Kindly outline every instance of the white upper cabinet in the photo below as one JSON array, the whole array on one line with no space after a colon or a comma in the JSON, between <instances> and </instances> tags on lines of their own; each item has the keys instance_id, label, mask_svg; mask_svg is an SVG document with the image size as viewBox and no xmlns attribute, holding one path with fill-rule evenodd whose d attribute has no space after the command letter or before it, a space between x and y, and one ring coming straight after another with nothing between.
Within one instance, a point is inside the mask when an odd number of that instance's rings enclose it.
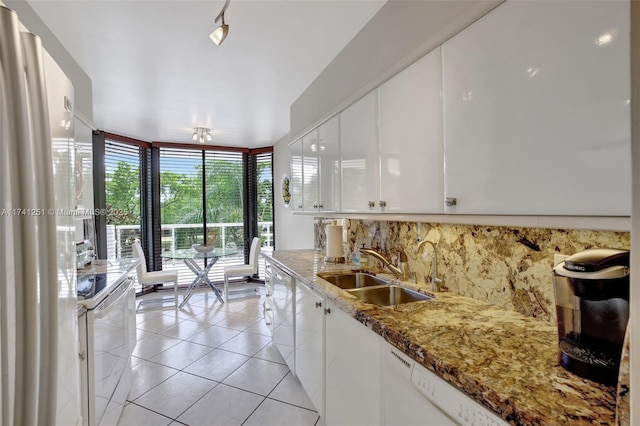
<instances>
[{"instance_id":1,"label":"white upper cabinet","mask_svg":"<svg viewBox=\"0 0 640 426\"><path fill-rule=\"evenodd\" d=\"M341 183L340 138L340 120L339 116L335 116L323 124L318 129L318 138L319 142L318 147L320 170L319 205L319 209L326 212L335 212L341 210Z\"/></svg>"},{"instance_id":2,"label":"white upper cabinet","mask_svg":"<svg viewBox=\"0 0 640 426\"><path fill-rule=\"evenodd\" d=\"M313 211L318 209L319 205L319 176L320 172L319 167L318 144L318 130L314 129L302 138L303 160L303 211Z\"/></svg>"},{"instance_id":3,"label":"white upper cabinet","mask_svg":"<svg viewBox=\"0 0 640 426\"><path fill-rule=\"evenodd\" d=\"M378 88L379 105L380 179L380 199L386 206L382 211L397 213L443 213L444 208L441 75L441 51L438 47Z\"/></svg>"},{"instance_id":4,"label":"white upper cabinet","mask_svg":"<svg viewBox=\"0 0 640 426\"><path fill-rule=\"evenodd\" d=\"M345 110L340 115L341 158L342 176L342 212L362 212L377 211L379 166L377 131L377 91L373 91Z\"/></svg>"},{"instance_id":5,"label":"white upper cabinet","mask_svg":"<svg viewBox=\"0 0 640 426\"><path fill-rule=\"evenodd\" d=\"M291 169L290 186L291 200L290 204L293 211L303 211L303 154L302 139L299 139L290 145L290 163Z\"/></svg>"},{"instance_id":6,"label":"white upper cabinet","mask_svg":"<svg viewBox=\"0 0 640 426\"><path fill-rule=\"evenodd\" d=\"M456 207L446 207L446 213L483 214L574 215L630 215L630 153L629 1L593 2L514 2L505 3L442 45L444 108L445 196L457 198Z\"/></svg>"},{"instance_id":7,"label":"white upper cabinet","mask_svg":"<svg viewBox=\"0 0 640 426\"><path fill-rule=\"evenodd\" d=\"M340 187L341 183L340 156L340 138L339 117L335 116L307 134L302 138L303 160L303 211L308 212L326 212L339 211L341 203L341 192Z\"/></svg>"}]
</instances>

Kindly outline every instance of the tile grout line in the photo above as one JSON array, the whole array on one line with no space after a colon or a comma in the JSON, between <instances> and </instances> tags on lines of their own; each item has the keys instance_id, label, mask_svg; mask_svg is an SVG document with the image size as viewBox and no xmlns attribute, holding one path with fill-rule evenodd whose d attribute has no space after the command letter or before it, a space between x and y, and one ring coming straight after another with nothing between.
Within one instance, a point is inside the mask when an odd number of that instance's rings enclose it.
<instances>
[{"instance_id":1,"label":"tile grout line","mask_svg":"<svg viewBox=\"0 0 640 426\"><path fill-rule=\"evenodd\" d=\"M278 386L282 383L289 373L293 374L287 366L287 372L265 396L250 390L240 388L223 382L228 378L253 359L281 366L286 366L286 364L269 359L260 358L257 355L273 343L272 336L258 332L251 332L247 330L260 324L260 316L252 314L255 307L250 305L259 305L259 300L250 304L239 311L226 311L224 317L213 324L197 319L201 315L209 312L206 307L195 305L204 310L186 318L164 313L158 314L174 318L178 321L169 328L173 328L186 321L194 322L199 324L208 326L185 338L176 337L140 328L143 332L169 339L174 339L180 341L173 345L150 357L156 357L183 342L190 343L211 349L209 351L182 368L177 368L138 356L134 356L142 362L147 361L153 364L174 370L173 374L140 395L133 401L126 399L128 403L152 412L176 422L181 423L177 418L181 416L221 384L245 392L261 397L263 399L241 424L246 422L267 399L318 414L315 424L317 425L321 418L318 413L314 410L285 401L270 397ZM186 408L176 418L172 418L136 403L141 397L162 384L180 372L202 379L213 382L214 386ZM248 357L232 371L226 375L219 381L185 371L189 367L201 360L215 350L218 350L237 355ZM269 337L269 341L251 355L221 348L225 344L243 333L254 336ZM216 346L212 346L187 340L209 329L214 326L236 332L234 336L225 340ZM242 330L217 325L236 315L240 315L244 317L258 319L253 323ZM153 321L153 318L148 318L147 321Z\"/></svg>"},{"instance_id":2,"label":"tile grout line","mask_svg":"<svg viewBox=\"0 0 640 426\"><path fill-rule=\"evenodd\" d=\"M258 409L264 402L268 399L268 395L270 395L284 379L288 373L280 379L280 380L267 395L267 396L264 396L263 400L258 405L241 424L241 426L243 426L247 421ZM253 359L253 358L254 357L250 358Z\"/></svg>"}]
</instances>

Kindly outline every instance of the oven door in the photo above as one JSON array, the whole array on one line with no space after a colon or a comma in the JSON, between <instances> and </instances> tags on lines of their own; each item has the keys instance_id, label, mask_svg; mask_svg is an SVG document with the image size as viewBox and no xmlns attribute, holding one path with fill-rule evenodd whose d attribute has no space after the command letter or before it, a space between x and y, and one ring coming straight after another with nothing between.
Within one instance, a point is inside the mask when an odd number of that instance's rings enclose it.
<instances>
[{"instance_id":1,"label":"oven door","mask_svg":"<svg viewBox=\"0 0 640 426\"><path fill-rule=\"evenodd\" d=\"M126 392L124 398L118 397L122 392L115 392L123 378L129 377L126 373L130 366L129 335L129 316L128 297L132 283L131 279L127 279L108 296L94 309L88 311L87 316L89 392L89 425L98 425L106 417L119 416L125 403Z\"/></svg>"}]
</instances>

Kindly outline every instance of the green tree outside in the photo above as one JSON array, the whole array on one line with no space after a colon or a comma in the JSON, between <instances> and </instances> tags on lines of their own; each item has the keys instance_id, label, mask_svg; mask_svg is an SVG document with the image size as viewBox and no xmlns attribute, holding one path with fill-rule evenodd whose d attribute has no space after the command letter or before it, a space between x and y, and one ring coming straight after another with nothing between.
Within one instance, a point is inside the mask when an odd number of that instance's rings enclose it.
<instances>
[{"instance_id":1,"label":"green tree outside","mask_svg":"<svg viewBox=\"0 0 640 426\"><path fill-rule=\"evenodd\" d=\"M119 161L116 168L113 173L107 173L105 177L106 195L106 206L108 210L107 223L111 225L131 225L140 224L140 177L138 168L125 161Z\"/></svg>"},{"instance_id":2,"label":"green tree outside","mask_svg":"<svg viewBox=\"0 0 640 426\"><path fill-rule=\"evenodd\" d=\"M206 217L208 223L242 223L244 214L243 195L244 172L242 163L221 159L212 159L205 162L206 180ZM194 165L196 172L191 175L170 170L166 170L160 173L161 224L199 224L203 222L202 201L202 164ZM119 161L114 171L106 174L105 179L108 213L107 222L112 225L140 225L140 175L139 168L125 161ZM258 221L273 221L273 199L271 179L259 178L258 187ZM242 227L230 227L226 235L226 241L241 245L244 237ZM192 229L177 237L183 241L176 241L176 246L186 247L197 231ZM270 175L271 163L259 163L257 173L260 178L265 173Z\"/></svg>"}]
</instances>

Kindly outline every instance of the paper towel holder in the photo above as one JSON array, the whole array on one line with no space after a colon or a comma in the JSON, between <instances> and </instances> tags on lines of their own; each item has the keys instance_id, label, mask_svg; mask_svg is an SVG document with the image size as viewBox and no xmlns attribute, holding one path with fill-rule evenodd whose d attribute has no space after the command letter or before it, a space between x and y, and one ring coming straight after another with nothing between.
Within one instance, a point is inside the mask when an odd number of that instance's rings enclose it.
<instances>
[{"instance_id":1,"label":"paper towel holder","mask_svg":"<svg viewBox=\"0 0 640 426\"><path fill-rule=\"evenodd\" d=\"M325 263L345 263L344 251L342 239L342 225L335 223L326 226L326 251L324 259Z\"/></svg>"}]
</instances>

